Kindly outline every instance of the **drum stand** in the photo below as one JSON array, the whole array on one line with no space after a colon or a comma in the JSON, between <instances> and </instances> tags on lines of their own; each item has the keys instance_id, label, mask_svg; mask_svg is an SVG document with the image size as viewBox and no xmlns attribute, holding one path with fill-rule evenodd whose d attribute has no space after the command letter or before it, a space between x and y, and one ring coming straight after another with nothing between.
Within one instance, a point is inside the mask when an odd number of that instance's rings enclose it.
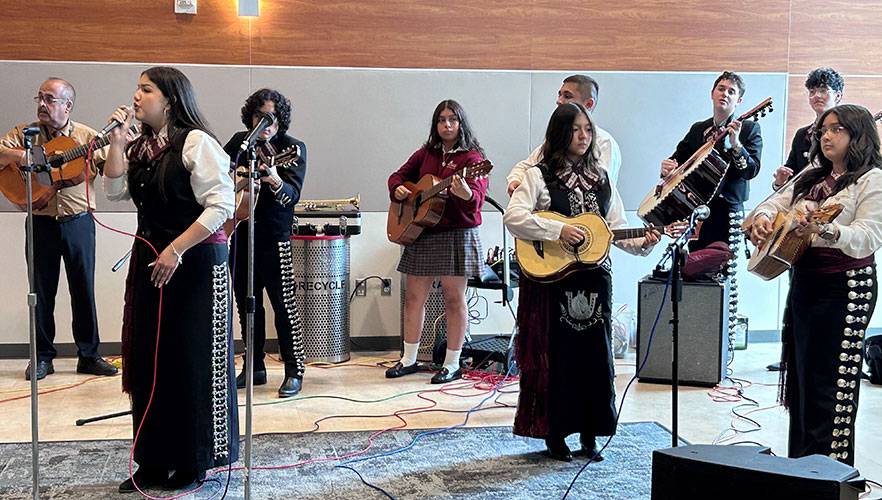
<instances>
[{"instance_id":1,"label":"drum stand","mask_svg":"<svg viewBox=\"0 0 882 500\"><path fill-rule=\"evenodd\" d=\"M33 137L39 133L39 128L28 127L24 130L25 152L25 165L19 167L25 178L27 199L26 239L26 252L29 288L27 300L29 310L30 376L32 455L32 491L34 500L39 500L39 448L38 425L38 381L36 375L37 368L36 335L36 315L37 297L35 289L33 211L33 190L31 173L43 171L48 171L48 163L43 147L34 148L32 144Z\"/></svg>"}]
</instances>

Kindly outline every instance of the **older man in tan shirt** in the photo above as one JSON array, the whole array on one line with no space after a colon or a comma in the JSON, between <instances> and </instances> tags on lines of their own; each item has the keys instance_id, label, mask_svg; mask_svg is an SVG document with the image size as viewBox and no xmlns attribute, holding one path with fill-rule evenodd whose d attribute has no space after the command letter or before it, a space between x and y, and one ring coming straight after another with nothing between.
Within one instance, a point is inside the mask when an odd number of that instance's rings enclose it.
<instances>
[{"instance_id":1,"label":"older man in tan shirt","mask_svg":"<svg viewBox=\"0 0 882 500\"><path fill-rule=\"evenodd\" d=\"M95 225L88 213L89 205L95 209L94 180L104 162L105 150L97 150L90 161L88 180L91 199L87 202L85 182L70 186L57 186L57 190L46 206L34 211L34 272L37 301L36 309L37 359L36 375L39 380L54 372L53 360L57 353L53 344L56 333L54 311L62 258L64 263L71 300L73 334L78 350L77 372L98 375L114 375L118 370L98 355L99 334L94 291L95 247ZM71 83L59 78L50 78L41 85L36 98L38 122L17 126L0 139L0 168L15 168L8 165L14 162L24 163L24 137L22 130L28 126L39 126L40 132L34 139L35 146L44 144L59 136L67 136L79 144L87 144L97 135L95 130L71 120L70 115L75 104L76 92ZM24 378L30 379L30 364Z\"/></svg>"}]
</instances>

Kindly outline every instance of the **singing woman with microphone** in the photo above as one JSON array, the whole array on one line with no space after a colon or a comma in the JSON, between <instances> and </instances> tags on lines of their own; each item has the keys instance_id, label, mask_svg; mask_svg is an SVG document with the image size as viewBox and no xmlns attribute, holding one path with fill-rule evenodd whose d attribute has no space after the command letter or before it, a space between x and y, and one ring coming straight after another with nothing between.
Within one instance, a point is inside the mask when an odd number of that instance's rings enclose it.
<instances>
[{"instance_id":1,"label":"singing woman with microphone","mask_svg":"<svg viewBox=\"0 0 882 500\"><path fill-rule=\"evenodd\" d=\"M290 100L278 91L267 89L260 89L247 98L241 111L242 124L251 129L251 133L244 131L234 134L223 149L234 159L249 139L254 142L261 174L260 183L263 187L257 195L254 211L254 295L256 302L253 327L254 337L254 385L267 384L264 349L266 338L266 324L263 297L265 289L273 310L280 354L285 366L284 378L278 390L280 398L295 396L301 389L305 366L305 355L301 322L294 298L294 277L290 236L294 207L299 200L306 169L306 147L304 143L286 133L291 121L292 110ZM234 288L242 334L245 341L246 321L248 242L248 220L239 224L233 236L234 274ZM300 152L296 162L278 168L271 159L293 148ZM236 380L238 388L245 388L246 372L244 368ZM247 155L243 153L238 156L238 166L245 166L248 160ZM267 115L271 124L259 123Z\"/></svg>"},{"instance_id":2,"label":"singing woman with microphone","mask_svg":"<svg viewBox=\"0 0 882 500\"><path fill-rule=\"evenodd\" d=\"M152 67L141 74L134 96L134 109L119 108L110 118L126 125L113 129L105 169L105 191L109 200L133 199L138 212L138 228L126 281L122 342L123 358L123 389L131 395L134 437L134 460L140 468L118 488L122 493L158 486L175 489L186 488L202 480L207 469L236 462L238 453L237 399L234 384L230 332L228 252L222 224L232 216L234 205L233 182L229 175L229 158L209 129L197 105L191 83L183 73L172 67ZM125 132L134 117L141 121L142 135L126 147Z\"/></svg>"}]
</instances>

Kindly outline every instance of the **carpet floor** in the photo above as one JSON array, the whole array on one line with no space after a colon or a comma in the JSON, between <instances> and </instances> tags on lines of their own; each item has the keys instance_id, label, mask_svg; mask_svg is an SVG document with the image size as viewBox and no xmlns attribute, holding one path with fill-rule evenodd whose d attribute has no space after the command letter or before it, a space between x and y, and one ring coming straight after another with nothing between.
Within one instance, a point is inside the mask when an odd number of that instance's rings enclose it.
<instances>
[{"instance_id":1,"label":"carpet floor","mask_svg":"<svg viewBox=\"0 0 882 500\"><path fill-rule=\"evenodd\" d=\"M580 456L570 463L553 460L544 455L544 441L512 436L510 427L477 427L456 429L420 438L413 447L401 453L350 464L367 481L384 490L394 499L478 499L482 500L537 499L548 500L561 498L575 475L587 460ZM299 434L267 434L255 436L250 486L252 499L369 500L390 497L362 483L356 473L344 468L334 468L342 461L321 461L290 468L263 470L255 467L294 464L318 457L336 457L364 449L372 431ZM48 442L40 445L41 499L139 499L138 493L124 495L117 492L117 485L127 477L131 440ZM605 460L590 464L581 475L567 498L571 499L650 500L651 451L671 446L671 436L668 430L654 422L620 423L618 433L604 453ZM31 499L31 443L0 444L0 499ZM386 453L408 445L422 430L406 429L387 432L374 440L374 447L358 458ZM221 499L229 476L225 471L212 475L200 491L185 496L189 499ZM243 499L243 471L230 473L226 499ZM151 497L172 497L183 492L149 488ZM571 449L578 449L578 435L567 439Z\"/></svg>"}]
</instances>

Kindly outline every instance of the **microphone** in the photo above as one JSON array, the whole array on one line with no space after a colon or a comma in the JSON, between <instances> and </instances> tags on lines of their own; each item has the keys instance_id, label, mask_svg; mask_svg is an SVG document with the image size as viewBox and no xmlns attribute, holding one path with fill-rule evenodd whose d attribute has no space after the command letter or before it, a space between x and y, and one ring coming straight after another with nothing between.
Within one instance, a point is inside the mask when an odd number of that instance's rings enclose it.
<instances>
[{"instance_id":1,"label":"microphone","mask_svg":"<svg viewBox=\"0 0 882 500\"><path fill-rule=\"evenodd\" d=\"M29 126L31 127L26 127L22 129L22 134L27 135L31 136L39 134L40 128L39 126Z\"/></svg>"},{"instance_id":2,"label":"microphone","mask_svg":"<svg viewBox=\"0 0 882 500\"><path fill-rule=\"evenodd\" d=\"M708 218L710 214L710 209L705 205L701 205L696 207L693 212L693 216L695 220L704 220Z\"/></svg>"},{"instance_id":3,"label":"microphone","mask_svg":"<svg viewBox=\"0 0 882 500\"><path fill-rule=\"evenodd\" d=\"M114 119L109 123L96 135L96 139L101 139L111 131L121 125L123 123L116 119Z\"/></svg>"},{"instance_id":4,"label":"microphone","mask_svg":"<svg viewBox=\"0 0 882 500\"><path fill-rule=\"evenodd\" d=\"M248 134L243 141L240 147L240 152L244 152L252 145L262 131L275 123L275 116L269 113L261 111L257 111L256 115L259 119L257 123Z\"/></svg>"}]
</instances>

